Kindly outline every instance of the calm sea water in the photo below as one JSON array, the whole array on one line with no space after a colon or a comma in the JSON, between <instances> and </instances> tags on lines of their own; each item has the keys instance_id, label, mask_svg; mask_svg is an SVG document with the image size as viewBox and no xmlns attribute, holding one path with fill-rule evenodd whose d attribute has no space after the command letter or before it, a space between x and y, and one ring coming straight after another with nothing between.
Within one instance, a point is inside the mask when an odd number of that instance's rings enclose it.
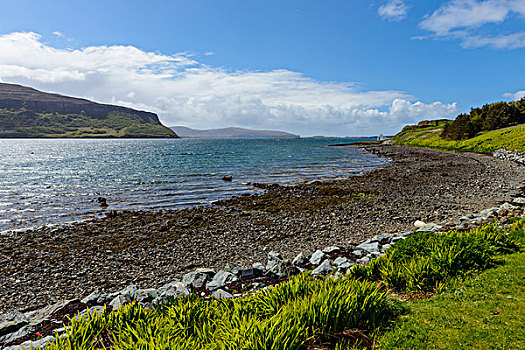
<instances>
[{"instance_id":1,"label":"calm sea water","mask_svg":"<svg viewBox=\"0 0 525 350\"><path fill-rule=\"evenodd\" d=\"M104 213L97 203L98 196L107 198L109 209L151 209L168 208L207 203L252 190L246 182L271 182L288 183L302 181L342 178L362 173L384 165L386 160L369 154L356 147L327 147L331 144L350 141L338 139L186 139L164 140L111 140L33 139L21 140L1 139L0 144L0 231L73 221ZM234 180L230 183L222 181L222 175L231 174Z\"/></svg>"}]
</instances>

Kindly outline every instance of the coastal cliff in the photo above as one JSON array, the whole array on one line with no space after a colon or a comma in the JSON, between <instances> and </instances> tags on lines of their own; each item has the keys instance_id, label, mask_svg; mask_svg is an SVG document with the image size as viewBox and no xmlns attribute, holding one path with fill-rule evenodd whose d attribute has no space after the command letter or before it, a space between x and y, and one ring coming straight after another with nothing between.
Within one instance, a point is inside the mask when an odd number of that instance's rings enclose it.
<instances>
[{"instance_id":1,"label":"coastal cliff","mask_svg":"<svg viewBox=\"0 0 525 350\"><path fill-rule=\"evenodd\" d=\"M93 137L156 138L174 138L179 137L173 131L161 124L157 115L150 112L140 111L125 107L97 103L84 99L70 97L42 92L32 88L19 85L0 83L0 137L7 138L42 137L66 137L70 138Z\"/></svg>"}]
</instances>

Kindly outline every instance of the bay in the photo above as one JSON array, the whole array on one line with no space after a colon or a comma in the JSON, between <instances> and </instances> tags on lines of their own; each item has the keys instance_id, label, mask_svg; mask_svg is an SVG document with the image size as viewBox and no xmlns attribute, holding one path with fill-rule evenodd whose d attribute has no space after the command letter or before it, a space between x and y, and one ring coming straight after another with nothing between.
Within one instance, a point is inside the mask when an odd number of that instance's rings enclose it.
<instances>
[{"instance_id":1,"label":"bay","mask_svg":"<svg viewBox=\"0 0 525 350\"><path fill-rule=\"evenodd\" d=\"M292 183L303 181L338 179L361 174L385 165L388 161L370 154L357 147L328 147L332 144L357 142L365 139L302 138L304 139L6 139L0 140L0 231L76 221L95 215L103 215L105 210L98 206L97 197L105 197L109 205L108 210L175 208L208 203L254 190L247 182L265 182ZM232 175L233 181L228 183L222 180L223 175Z\"/></svg>"}]
</instances>

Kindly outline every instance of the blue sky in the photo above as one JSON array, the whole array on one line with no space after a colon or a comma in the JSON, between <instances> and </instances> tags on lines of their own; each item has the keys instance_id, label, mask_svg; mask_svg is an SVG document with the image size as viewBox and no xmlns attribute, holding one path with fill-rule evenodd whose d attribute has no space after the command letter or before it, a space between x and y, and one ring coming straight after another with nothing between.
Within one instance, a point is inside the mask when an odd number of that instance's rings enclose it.
<instances>
[{"instance_id":1,"label":"blue sky","mask_svg":"<svg viewBox=\"0 0 525 350\"><path fill-rule=\"evenodd\" d=\"M424 119L454 116L474 106L504 99L511 100L525 95L525 0L385 1L253 1L249 0L205 1L101 1L77 2L61 0L13 1L0 0L0 80L32 86L43 90L90 98L104 103L116 103L157 112L165 124L200 128L233 126L280 129L305 135L370 135L396 132L404 125Z\"/></svg>"}]
</instances>

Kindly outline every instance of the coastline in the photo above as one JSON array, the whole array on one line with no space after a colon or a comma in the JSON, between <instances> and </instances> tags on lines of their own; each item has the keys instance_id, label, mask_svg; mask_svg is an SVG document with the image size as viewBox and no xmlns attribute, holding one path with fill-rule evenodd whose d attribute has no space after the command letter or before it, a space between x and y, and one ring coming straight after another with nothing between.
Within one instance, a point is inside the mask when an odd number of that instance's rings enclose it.
<instances>
[{"instance_id":1,"label":"coastline","mask_svg":"<svg viewBox=\"0 0 525 350\"><path fill-rule=\"evenodd\" d=\"M291 258L300 251L321 249L330 245L344 246L353 243L358 243L379 233L401 231L410 228L417 219L430 222L456 219L463 215L499 204L522 192L519 180L524 178L525 171L517 164L497 160L485 155L442 153L436 151L411 149L393 146L369 145L363 147L369 151L394 160L389 166L359 177L291 186L259 185L267 191L259 195L246 195L218 202L215 206L153 212L111 212L109 217L62 227L44 228L0 237L0 250L4 278L0 283L0 314L14 309L30 310L64 299L87 295L97 288L109 291L119 290L132 283L142 287L158 287L198 267L221 268L228 264L237 266L257 261L265 262L268 251L278 251L286 258Z\"/></svg>"}]
</instances>

